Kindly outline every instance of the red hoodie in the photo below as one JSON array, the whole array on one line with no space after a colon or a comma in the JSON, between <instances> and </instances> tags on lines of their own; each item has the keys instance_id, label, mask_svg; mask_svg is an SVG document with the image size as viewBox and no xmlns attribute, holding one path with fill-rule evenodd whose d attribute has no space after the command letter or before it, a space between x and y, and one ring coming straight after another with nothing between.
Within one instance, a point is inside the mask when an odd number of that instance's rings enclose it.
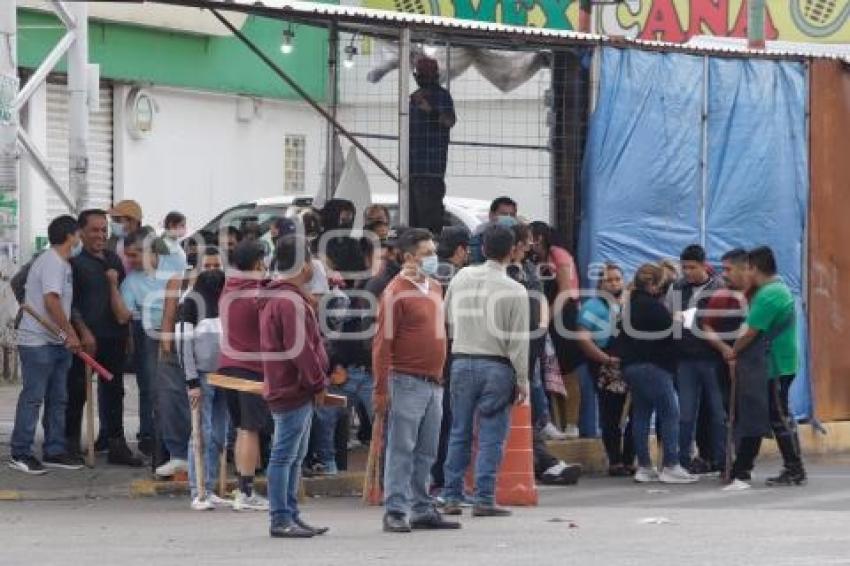
<instances>
[{"instance_id":1,"label":"red hoodie","mask_svg":"<svg viewBox=\"0 0 850 566\"><path fill-rule=\"evenodd\" d=\"M222 331L222 343L219 368L238 368L250 371L262 377L263 365L260 356L261 349L260 344L259 318L260 306L257 297L260 286L260 280L250 278L228 277L219 302Z\"/></svg>"},{"instance_id":2,"label":"red hoodie","mask_svg":"<svg viewBox=\"0 0 850 566\"><path fill-rule=\"evenodd\" d=\"M273 412L286 411L296 409L311 401L314 395L325 389L329 363L315 314L307 298L298 287L284 281L272 281L264 289L266 295L272 292L280 294L274 297L265 296L261 299L260 330L262 351L266 353L263 360L264 384L264 396Z\"/></svg>"}]
</instances>

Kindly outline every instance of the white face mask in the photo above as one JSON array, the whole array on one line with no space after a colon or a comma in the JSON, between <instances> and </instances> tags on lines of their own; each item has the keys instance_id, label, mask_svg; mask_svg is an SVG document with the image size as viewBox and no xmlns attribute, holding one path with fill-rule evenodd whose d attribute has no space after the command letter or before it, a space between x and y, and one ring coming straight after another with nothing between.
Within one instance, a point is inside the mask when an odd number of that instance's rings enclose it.
<instances>
[{"instance_id":1,"label":"white face mask","mask_svg":"<svg viewBox=\"0 0 850 566\"><path fill-rule=\"evenodd\" d=\"M423 273L429 276L434 276L437 272L439 268L439 258L435 255L432 255L424 257L422 262L421 269Z\"/></svg>"},{"instance_id":2,"label":"white face mask","mask_svg":"<svg viewBox=\"0 0 850 566\"><path fill-rule=\"evenodd\" d=\"M77 240L79 241L72 247L71 252L71 257L76 257L80 255L83 250L83 245L81 240Z\"/></svg>"},{"instance_id":3,"label":"white face mask","mask_svg":"<svg viewBox=\"0 0 850 566\"><path fill-rule=\"evenodd\" d=\"M121 222L111 221L110 224L110 230L112 235L118 238L123 238L127 236L126 231L124 226Z\"/></svg>"}]
</instances>

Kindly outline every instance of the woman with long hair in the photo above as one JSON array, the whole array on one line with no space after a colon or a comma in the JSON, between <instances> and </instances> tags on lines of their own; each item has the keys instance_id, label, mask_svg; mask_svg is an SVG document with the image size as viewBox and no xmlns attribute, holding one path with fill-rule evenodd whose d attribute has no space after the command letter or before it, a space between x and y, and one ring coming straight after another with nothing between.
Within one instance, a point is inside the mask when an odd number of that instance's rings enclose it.
<instances>
[{"instance_id":1,"label":"woman with long hair","mask_svg":"<svg viewBox=\"0 0 850 566\"><path fill-rule=\"evenodd\" d=\"M641 483L660 481L664 483L694 483L699 478L690 474L679 464L679 405L674 383L677 360L677 347L672 334L673 318L662 301L663 268L656 264L646 264L638 269L628 301L624 308L620 348L622 356L623 375L631 390L634 421L634 441L639 467L635 475L635 481ZM652 466L648 440L651 418L654 411L656 415L656 429L661 432L663 451L662 471L659 475Z\"/></svg>"}]
</instances>

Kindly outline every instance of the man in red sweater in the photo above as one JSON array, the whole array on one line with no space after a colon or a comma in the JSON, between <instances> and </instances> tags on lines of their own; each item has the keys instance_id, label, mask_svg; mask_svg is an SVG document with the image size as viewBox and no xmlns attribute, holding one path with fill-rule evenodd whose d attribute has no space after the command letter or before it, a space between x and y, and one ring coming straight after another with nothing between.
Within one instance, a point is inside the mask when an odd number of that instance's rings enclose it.
<instances>
[{"instance_id":1,"label":"man in red sweater","mask_svg":"<svg viewBox=\"0 0 850 566\"><path fill-rule=\"evenodd\" d=\"M260 341L263 354L264 397L272 413L275 429L267 475L271 521L270 536L277 538L308 538L325 533L329 529L312 527L301 520L298 507L298 491L301 467L307 451L315 398L319 403L325 391L329 362L319 331L318 322L304 287L313 277L311 255L305 238L288 234L279 240L276 247L277 274L261 292Z\"/></svg>"},{"instance_id":2,"label":"man in red sweater","mask_svg":"<svg viewBox=\"0 0 850 566\"><path fill-rule=\"evenodd\" d=\"M386 288L380 302L376 332L373 343L373 370L375 378L375 410L384 415L389 407L385 476L385 514L382 526L386 532L406 533L414 529L459 529L460 523L444 521L429 495L430 470L437 456L442 415L442 375L446 352L446 338L441 285L432 277L437 272L438 261L431 233L422 229L410 229L400 238L399 245L404 261L402 271Z\"/></svg>"}]
</instances>

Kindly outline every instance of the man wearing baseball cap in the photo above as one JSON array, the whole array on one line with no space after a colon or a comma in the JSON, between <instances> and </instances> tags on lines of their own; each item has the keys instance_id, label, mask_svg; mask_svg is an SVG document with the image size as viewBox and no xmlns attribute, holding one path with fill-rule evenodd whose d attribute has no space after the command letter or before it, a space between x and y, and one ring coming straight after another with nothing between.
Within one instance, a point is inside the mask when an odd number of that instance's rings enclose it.
<instances>
[{"instance_id":1,"label":"man wearing baseball cap","mask_svg":"<svg viewBox=\"0 0 850 566\"><path fill-rule=\"evenodd\" d=\"M142 226L143 215L141 206L134 200L122 200L117 203L108 212L110 219L110 237L107 243L108 249L118 254L124 266L126 273L131 270L126 258L124 251L124 238L140 229Z\"/></svg>"}]
</instances>

